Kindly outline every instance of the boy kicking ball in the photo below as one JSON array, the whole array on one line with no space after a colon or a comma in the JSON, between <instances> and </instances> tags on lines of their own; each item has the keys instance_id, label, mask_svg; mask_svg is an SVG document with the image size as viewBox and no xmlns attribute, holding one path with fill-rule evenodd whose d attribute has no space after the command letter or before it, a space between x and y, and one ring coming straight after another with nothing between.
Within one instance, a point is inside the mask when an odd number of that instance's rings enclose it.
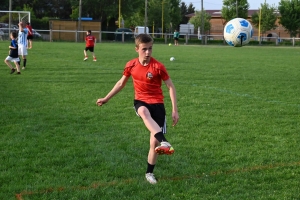
<instances>
[{"instance_id":1,"label":"boy kicking ball","mask_svg":"<svg viewBox=\"0 0 300 200\"><path fill-rule=\"evenodd\" d=\"M4 61L6 64L11 70L10 74L13 74L17 69L17 74L21 74L20 71L20 67L18 63L20 60L18 54L18 45L16 40L17 36L17 33L15 32L10 33L11 43L9 47L9 54ZM14 62L16 69L12 67L11 63L9 62Z\"/></svg>"},{"instance_id":2,"label":"boy kicking ball","mask_svg":"<svg viewBox=\"0 0 300 200\"><path fill-rule=\"evenodd\" d=\"M98 99L96 103L99 107L106 103L115 95L123 89L131 75L133 82L135 94L134 101L134 106L136 113L143 121L146 127L150 132L150 147L148 155L148 161L146 173L145 175L148 182L156 185L157 181L153 173L156 163L158 155L167 154L165 155L170 155L174 153L174 149L165 137L166 129L166 114L164 104L164 98L161 86L163 81L169 90L169 93L172 104L172 111L173 127L177 124L179 118L177 106L176 93L175 87L164 65L152 57L153 40L151 36L147 34L139 34L135 39L135 50L138 54L138 58L133 59L128 62L125 67L121 78L107 95L103 98Z\"/></svg>"}]
</instances>

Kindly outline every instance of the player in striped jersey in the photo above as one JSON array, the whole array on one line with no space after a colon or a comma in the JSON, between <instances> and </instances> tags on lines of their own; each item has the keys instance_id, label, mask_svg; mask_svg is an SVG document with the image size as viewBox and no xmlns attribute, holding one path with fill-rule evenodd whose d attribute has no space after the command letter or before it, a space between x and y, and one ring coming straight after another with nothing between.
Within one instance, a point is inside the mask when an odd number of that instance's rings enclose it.
<instances>
[{"instance_id":1,"label":"player in striped jersey","mask_svg":"<svg viewBox=\"0 0 300 200\"><path fill-rule=\"evenodd\" d=\"M19 24L19 28L18 43L18 52L19 56L22 56L23 64L22 70L23 69L25 69L26 65L27 58L26 60L27 52L27 40L28 30L23 23L24 22L20 22ZM20 66L20 63L19 64Z\"/></svg>"}]
</instances>

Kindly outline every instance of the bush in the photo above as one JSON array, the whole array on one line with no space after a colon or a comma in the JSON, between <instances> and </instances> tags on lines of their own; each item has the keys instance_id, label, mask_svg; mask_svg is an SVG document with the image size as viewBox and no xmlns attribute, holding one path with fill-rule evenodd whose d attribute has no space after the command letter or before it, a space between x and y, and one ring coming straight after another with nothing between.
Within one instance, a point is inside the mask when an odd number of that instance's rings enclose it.
<instances>
[{"instance_id":1,"label":"bush","mask_svg":"<svg viewBox=\"0 0 300 200\"><path fill-rule=\"evenodd\" d=\"M34 29L43 29L48 30L49 28L49 18L47 17L43 17L45 18L39 19L35 18L31 19L31 24Z\"/></svg>"}]
</instances>

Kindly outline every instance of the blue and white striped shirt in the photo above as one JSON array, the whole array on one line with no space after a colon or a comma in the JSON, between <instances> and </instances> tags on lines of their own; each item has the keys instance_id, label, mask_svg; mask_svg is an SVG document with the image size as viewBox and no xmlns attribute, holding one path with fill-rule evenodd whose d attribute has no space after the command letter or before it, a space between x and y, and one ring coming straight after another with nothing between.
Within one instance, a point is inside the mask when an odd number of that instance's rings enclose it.
<instances>
[{"instance_id":1,"label":"blue and white striped shirt","mask_svg":"<svg viewBox=\"0 0 300 200\"><path fill-rule=\"evenodd\" d=\"M18 44L21 45L27 46L27 40L28 30L29 29L25 28L24 27L23 32L19 31L18 40Z\"/></svg>"}]
</instances>

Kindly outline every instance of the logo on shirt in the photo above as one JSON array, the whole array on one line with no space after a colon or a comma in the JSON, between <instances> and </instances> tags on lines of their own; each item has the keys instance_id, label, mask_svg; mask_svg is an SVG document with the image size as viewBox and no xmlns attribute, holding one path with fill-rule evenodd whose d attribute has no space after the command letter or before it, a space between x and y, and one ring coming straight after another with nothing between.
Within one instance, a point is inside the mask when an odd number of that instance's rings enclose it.
<instances>
[{"instance_id":1,"label":"logo on shirt","mask_svg":"<svg viewBox=\"0 0 300 200\"><path fill-rule=\"evenodd\" d=\"M147 78L147 79L151 80L153 78L153 74L151 72L147 72L146 76Z\"/></svg>"}]
</instances>

